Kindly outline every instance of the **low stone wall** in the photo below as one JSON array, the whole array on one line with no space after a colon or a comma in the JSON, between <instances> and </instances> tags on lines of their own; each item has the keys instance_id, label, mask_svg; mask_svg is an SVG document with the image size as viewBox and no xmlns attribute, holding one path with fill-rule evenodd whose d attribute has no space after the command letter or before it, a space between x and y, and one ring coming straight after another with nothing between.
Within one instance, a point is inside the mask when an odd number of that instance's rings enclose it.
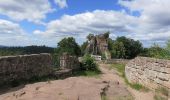
<instances>
[{"instance_id":1,"label":"low stone wall","mask_svg":"<svg viewBox=\"0 0 170 100\"><path fill-rule=\"evenodd\" d=\"M141 57L136 57L136 58L130 61L129 62L126 66L125 69L125 74L128 80L129 81L133 83L139 83L145 86L152 88L157 88L158 86L162 86L170 89L170 60L157 59L153 58Z\"/></svg>"},{"instance_id":2,"label":"low stone wall","mask_svg":"<svg viewBox=\"0 0 170 100\"><path fill-rule=\"evenodd\" d=\"M10 82L14 80L26 79L30 79L32 77L37 77L49 75L52 71L52 58L50 54L45 54L46 53L42 54L37 54L27 55L11 56L6 56L0 57L0 84L3 84L5 82Z\"/></svg>"}]
</instances>

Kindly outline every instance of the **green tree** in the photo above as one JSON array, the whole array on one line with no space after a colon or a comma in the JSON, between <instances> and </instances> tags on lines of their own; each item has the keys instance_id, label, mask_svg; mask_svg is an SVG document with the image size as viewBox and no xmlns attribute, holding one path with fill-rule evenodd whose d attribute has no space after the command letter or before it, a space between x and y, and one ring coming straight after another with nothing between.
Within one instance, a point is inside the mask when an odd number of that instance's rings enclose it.
<instances>
[{"instance_id":1,"label":"green tree","mask_svg":"<svg viewBox=\"0 0 170 100\"><path fill-rule=\"evenodd\" d=\"M170 40L168 40L166 44L166 49L170 54Z\"/></svg>"},{"instance_id":2,"label":"green tree","mask_svg":"<svg viewBox=\"0 0 170 100\"><path fill-rule=\"evenodd\" d=\"M87 38L89 41L96 36L93 35L95 34L89 34L87 37Z\"/></svg>"},{"instance_id":3,"label":"green tree","mask_svg":"<svg viewBox=\"0 0 170 100\"><path fill-rule=\"evenodd\" d=\"M81 55L81 50L79 46L76 42L74 38L72 37L67 37L69 38L65 38L61 40L58 44L56 52L57 51L60 53L66 52L70 54L71 55L76 55L77 56Z\"/></svg>"},{"instance_id":4,"label":"green tree","mask_svg":"<svg viewBox=\"0 0 170 100\"><path fill-rule=\"evenodd\" d=\"M104 32L104 36L107 40L109 38L110 32L109 31L105 33Z\"/></svg>"},{"instance_id":5,"label":"green tree","mask_svg":"<svg viewBox=\"0 0 170 100\"><path fill-rule=\"evenodd\" d=\"M113 48L114 52L113 50L114 55L111 56L114 56L116 58L125 58L126 54L125 56L125 47L123 43L124 42L120 42L116 41L115 43L114 41Z\"/></svg>"},{"instance_id":6,"label":"green tree","mask_svg":"<svg viewBox=\"0 0 170 100\"><path fill-rule=\"evenodd\" d=\"M142 48L142 43L141 43L138 41L132 40L134 39L127 38L123 36L121 37L117 37L114 44L114 49L116 49L116 53L117 56L123 58L121 57L130 59L135 57L142 51L143 47ZM120 52L117 53L118 50Z\"/></svg>"},{"instance_id":7,"label":"green tree","mask_svg":"<svg viewBox=\"0 0 170 100\"><path fill-rule=\"evenodd\" d=\"M149 51L148 55L149 53L149 57L160 58L166 58L167 56L167 50L163 48L162 48L157 44L155 43L150 47L148 53Z\"/></svg>"},{"instance_id":8,"label":"green tree","mask_svg":"<svg viewBox=\"0 0 170 100\"><path fill-rule=\"evenodd\" d=\"M79 46L76 42L74 38L72 37L67 37L69 38L65 38L63 39L59 42L57 47L54 52L56 53L54 53L55 65L58 66L59 64L59 57L60 57L62 53L66 52L71 55L80 56L81 54L81 50Z\"/></svg>"}]
</instances>

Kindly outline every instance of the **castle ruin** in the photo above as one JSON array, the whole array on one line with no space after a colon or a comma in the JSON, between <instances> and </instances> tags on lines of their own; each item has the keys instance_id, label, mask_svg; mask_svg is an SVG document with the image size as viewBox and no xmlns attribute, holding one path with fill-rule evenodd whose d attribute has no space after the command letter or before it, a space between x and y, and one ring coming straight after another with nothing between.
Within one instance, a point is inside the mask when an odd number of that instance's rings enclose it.
<instances>
[{"instance_id":1,"label":"castle ruin","mask_svg":"<svg viewBox=\"0 0 170 100\"><path fill-rule=\"evenodd\" d=\"M111 59L111 57L110 53L108 49L108 43L109 33L108 32L106 33L94 36L93 34L89 34L89 36L87 36L88 40L88 45L86 49L86 52L91 54L94 55L103 55L104 54L106 58L107 59Z\"/></svg>"}]
</instances>

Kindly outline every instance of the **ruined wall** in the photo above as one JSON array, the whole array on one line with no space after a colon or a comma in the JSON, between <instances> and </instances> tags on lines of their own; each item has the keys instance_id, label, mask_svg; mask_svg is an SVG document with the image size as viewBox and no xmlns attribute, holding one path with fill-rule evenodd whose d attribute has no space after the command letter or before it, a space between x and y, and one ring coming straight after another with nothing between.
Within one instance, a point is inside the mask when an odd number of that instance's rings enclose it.
<instances>
[{"instance_id":1,"label":"ruined wall","mask_svg":"<svg viewBox=\"0 0 170 100\"><path fill-rule=\"evenodd\" d=\"M43 54L38 54L26 55L12 56L8 56L0 57L0 84L3 84L5 82L9 82L14 80L25 79L30 79L31 77L40 76L44 76L50 74L52 71L52 59L50 54L45 54L45 53Z\"/></svg>"},{"instance_id":2,"label":"ruined wall","mask_svg":"<svg viewBox=\"0 0 170 100\"><path fill-rule=\"evenodd\" d=\"M139 83L145 86L152 88L157 88L158 86L162 86L170 89L170 60L157 59L153 58L141 57L136 57L136 58L130 61L129 62L126 66L125 69L125 74L127 78L130 82L137 83Z\"/></svg>"},{"instance_id":3,"label":"ruined wall","mask_svg":"<svg viewBox=\"0 0 170 100\"><path fill-rule=\"evenodd\" d=\"M69 55L68 53L63 53L61 57L60 58L60 69L74 69L72 70L77 69L80 67L80 63L79 62L78 57Z\"/></svg>"}]
</instances>

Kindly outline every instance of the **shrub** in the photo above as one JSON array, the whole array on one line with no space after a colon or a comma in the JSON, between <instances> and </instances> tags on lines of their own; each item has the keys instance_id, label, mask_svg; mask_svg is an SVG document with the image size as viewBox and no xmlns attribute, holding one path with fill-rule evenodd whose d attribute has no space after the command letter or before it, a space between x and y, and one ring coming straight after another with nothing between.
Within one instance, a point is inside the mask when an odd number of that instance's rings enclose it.
<instances>
[{"instance_id":1,"label":"shrub","mask_svg":"<svg viewBox=\"0 0 170 100\"><path fill-rule=\"evenodd\" d=\"M98 67L96 63L95 62L94 58L93 58L88 54L86 54L83 58L82 65L82 69L87 70L94 70L92 71L98 70Z\"/></svg>"}]
</instances>

